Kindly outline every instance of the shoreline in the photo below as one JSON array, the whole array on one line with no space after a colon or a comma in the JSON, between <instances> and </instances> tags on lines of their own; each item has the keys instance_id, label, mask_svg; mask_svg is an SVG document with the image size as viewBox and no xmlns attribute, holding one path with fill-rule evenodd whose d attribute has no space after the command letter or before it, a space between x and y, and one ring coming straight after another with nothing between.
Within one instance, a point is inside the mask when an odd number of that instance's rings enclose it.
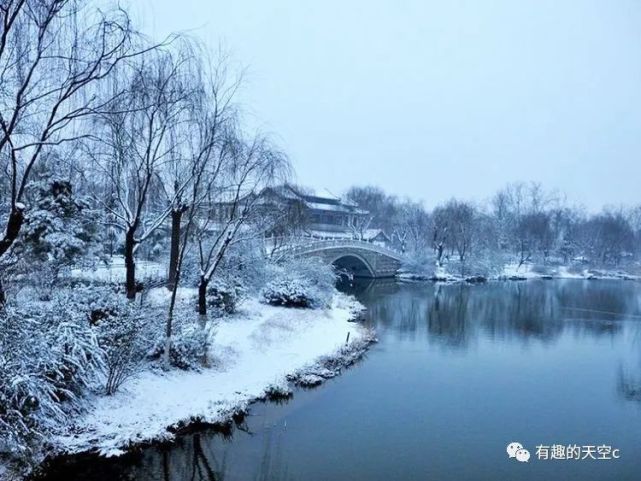
<instances>
[{"instance_id":1,"label":"shoreline","mask_svg":"<svg viewBox=\"0 0 641 481\"><path fill-rule=\"evenodd\" d=\"M150 365L125 384L122 390L112 396L94 395L89 396L89 409L69 429L56 435L43 458L27 475L0 464L0 475L7 476L9 480L30 479L46 472L49 466L62 459L78 456L98 456L104 458L123 456L150 446L170 443L178 437L206 427L226 432L247 415L254 403L276 401L293 397L295 388L314 388L337 376L360 360L372 344L378 342L374 331L359 323L364 307L354 298L338 292L333 298L331 307L323 309L303 309L276 307L260 304L254 299L249 300L238 313L222 321L226 325L236 325L238 332L245 332L243 324L258 317L259 324L278 318L276 329L280 329L292 318L304 317L303 325L320 325L325 319L334 319L343 330L339 335L334 331L334 348L320 353L309 362L291 366L253 392L235 392L232 399L210 398L205 409L182 416L176 416L162 426L157 423L151 428L129 431L123 436L117 436L119 431L105 429L105 424L96 430L96 418L84 430L78 426L89 419L97 417L100 424L100 415L94 416L96 410L108 410L115 405L120 408L137 402L131 396L137 382L151 378L162 379L166 387L171 387L176 379L185 376L199 377L201 381L215 381L218 375L226 373L226 366L208 367L196 372L176 369L166 372ZM553 277L542 274L519 278L495 276L481 282L563 279L586 280L597 279L582 276ZM461 278L444 280L424 277L420 278L399 275L393 279L398 282L429 282L453 284L460 283L477 283ZM627 278L610 276L598 279L639 281L641 278L634 276ZM222 346L216 341L212 349L213 354ZM345 343L344 332L350 332L349 342ZM107 417L119 418L120 414L112 413ZM181 301L188 302L190 296L185 296ZM247 333L246 337L252 337L252 333ZM117 401L128 400L121 404Z\"/></svg>"},{"instance_id":2,"label":"shoreline","mask_svg":"<svg viewBox=\"0 0 641 481\"><path fill-rule=\"evenodd\" d=\"M37 481L41 476L59 463L64 463L66 459L77 458L99 458L104 460L117 457L132 455L144 449L156 446L171 445L177 438L208 429L226 436L231 435L235 426L241 424L250 413L253 406L260 403L277 403L295 398L297 389L315 389L330 380L341 375L344 370L352 367L363 359L372 344L377 344L378 340L370 330L366 336L334 353L321 357L315 365L297 371L287 376L288 383L286 389L278 390L267 389L262 395L248 400L243 406L231 411L220 413L219 419L213 422L194 418L185 423L179 423L166 427L171 436L158 437L134 443L124 449L119 453L110 456L101 454L97 448L87 450L71 452L60 452L48 456L24 479Z\"/></svg>"},{"instance_id":3,"label":"shoreline","mask_svg":"<svg viewBox=\"0 0 641 481\"><path fill-rule=\"evenodd\" d=\"M580 272L570 272L566 267L562 266L553 271L545 272L538 272L530 268L519 272L518 269L510 268L506 268L502 274L486 276L482 275L476 275L462 276L449 273L444 270L430 274L424 274L408 272L404 272L397 275L395 279L401 282L418 282L422 281L453 284L456 283L466 283L470 284L483 283L493 281L517 281L540 280L608 280L631 281L641 281L641 276L627 273L627 272L615 270L585 269Z\"/></svg>"},{"instance_id":4,"label":"shoreline","mask_svg":"<svg viewBox=\"0 0 641 481\"><path fill-rule=\"evenodd\" d=\"M312 388L338 375L361 358L376 338L372 330L355 321L365 308L353 298L339 293L334 296L331 306L325 309L297 309L267 306L250 299L237 314L218 323L211 352L213 365L196 372L175 370L165 372L158 369L146 368L128 381L119 392L112 396L92 395L88 400L88 410L68 427L50 439L49 452L32 474L46 471L48 463L67 456L94 454L105 457L119 456L155 443L169 442L194 427L205 425L223 428L246 415L253 403L292 396L294 387Z\"/></svg>"}]
</instances>

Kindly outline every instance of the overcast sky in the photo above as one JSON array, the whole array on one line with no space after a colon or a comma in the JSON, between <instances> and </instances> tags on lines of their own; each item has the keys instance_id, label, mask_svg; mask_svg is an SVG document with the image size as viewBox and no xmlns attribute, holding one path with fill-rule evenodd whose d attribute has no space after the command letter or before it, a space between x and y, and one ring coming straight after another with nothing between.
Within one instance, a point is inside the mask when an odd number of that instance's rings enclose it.
<instances>
[{"instance_id":1,"label":"overcast sky","mask_svg":"<svg viewBox=\"0 0 641 481\"><path fill-rule=\"evenodd\" d=\"M641 0L521 0L517 1L339 0L308 1L294 0L130 0L145 32L158 37L173 31L187 31L215 48L221 41L249 72L240 99L255 124L273 134L294 163L298 183L339 194L352 184L376 184L393 193L425 201L428 207L454 196L482 201L507 182L531 179L565 191L569 199L595 210L603 204L641 203Z\"/></svg>"}]
</instances>

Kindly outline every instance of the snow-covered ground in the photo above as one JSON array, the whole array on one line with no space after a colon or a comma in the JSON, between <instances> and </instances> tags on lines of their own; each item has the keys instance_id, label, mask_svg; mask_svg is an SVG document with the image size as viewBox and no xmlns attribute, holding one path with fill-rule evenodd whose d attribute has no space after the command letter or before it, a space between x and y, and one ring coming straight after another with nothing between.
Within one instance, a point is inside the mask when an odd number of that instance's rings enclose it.
<instances>
[{"instance_id":1,"label":"snow-covered ground","mask_svg":"<svg viewBox=\"0 0 641 481\"><path fill-rule=\"evenodd\" d=\"M85 267L71 269L71 277L92 281L113 282L124 282L126 274L125 264L123 256L115 256L110 258L108 263L98 262L90 268ZM146 261L136 261L136 274L139 279L161 277L166 274L166 269L161 263Z\"/></svg>"},{"instance_id":2,"label":"snow-covered ground","mask_svg":"<svg viewBox=\"0 0 641 481\"><path fill-rule=\"evenodd\" d=\"M482 280L523 280L549 278L560 279L608 279L631 280L641 280L641 276L632 274L619 270L606 270L564 266L543 266L527 263L519 266L518 263L504 265L500 274L487 277L475 276L463 277L456 273L449 271L446 266L435 268L432 273L425 273L403 272L396 277L402 281L418 281L427 280L441 282L478 282Z\"/></svg>"},{"instance_id":3,"label":"snow-covered ground","mask_svg":"<svg viewBox=\"0 0 641 481\"><path fill-rule=\"evenodd\" d=\"M97 396L89 401L92 405L87 414L75 420L68 432L61 433L53 441L55 447L62 452L72 453L95 449L106 455L117 455L133 444L173 437L170 429L193 421L222 422L274 388L287 391L287 376L330 377L333 373L323 368L322 360L352 355L366 346L372 339L372 335L364 326L350 321L362 308L355 299L336 293L330 308L321 310L283 308L267 306L254 300L246 302L239 313L220 322L216 327L214 344L211 351L211 367L198 372L147 370L131 379L114 396ZM348 332L350 344L346 347Z\"/></svg>"}]
</instances>

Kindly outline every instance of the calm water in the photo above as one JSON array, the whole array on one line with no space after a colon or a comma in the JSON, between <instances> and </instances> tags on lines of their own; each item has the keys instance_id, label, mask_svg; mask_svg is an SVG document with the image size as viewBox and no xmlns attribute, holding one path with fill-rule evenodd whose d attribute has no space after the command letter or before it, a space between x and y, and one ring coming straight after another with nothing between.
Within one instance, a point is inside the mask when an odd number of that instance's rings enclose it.
<instances>
[{"instance_id":1,"label":"calm water","mask_svg":"<svg viewBox=\"0 0 641 481\"><path fill-rule=\"evenodd\" d=\"M360 289L359 297L369 308L370 322L378 329L380 341L361 363L318 389L297 392L288 404L257 404L246 421L229 439L209 431L183 437L170 447L153 447L117 461L76 460L52 472L50 479L170 481L197 480L513 480L641 480L641 283L613 281L533 281L520 283L491 283L480 286L378 283ZM609 445L621 451L619 460L538 460L535 454L536 444ZM505 448L510 441L520 441L533 455L528 464L508 459Z\"/></svg>"}]
</instances>

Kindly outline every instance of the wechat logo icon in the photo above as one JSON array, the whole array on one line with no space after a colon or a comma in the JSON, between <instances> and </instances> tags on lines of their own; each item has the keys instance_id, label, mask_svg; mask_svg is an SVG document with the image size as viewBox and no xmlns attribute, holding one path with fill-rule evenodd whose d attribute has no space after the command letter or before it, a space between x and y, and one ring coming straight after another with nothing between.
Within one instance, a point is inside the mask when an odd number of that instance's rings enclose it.
<instances>
[{"instance_id":1,"label":"wechat logo icon","mask_svg":"<svg viewBox=\"0 0 641 481\"><path fill-rule=\"evenodd\" d=\"M506 450L509 458L513 458L520 462L529 462L530 454L528 450L524 449L523 445L517 442L512 442L507 445Z\"/></svg>"}]
</instances>

